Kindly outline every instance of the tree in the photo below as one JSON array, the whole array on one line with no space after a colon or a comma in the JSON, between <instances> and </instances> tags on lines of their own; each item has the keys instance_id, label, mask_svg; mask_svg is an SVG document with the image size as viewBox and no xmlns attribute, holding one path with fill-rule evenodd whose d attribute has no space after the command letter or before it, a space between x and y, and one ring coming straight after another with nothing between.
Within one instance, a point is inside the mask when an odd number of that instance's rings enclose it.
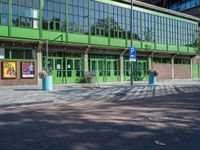
<instances>
[{"instance_id":1,"label":"tree","mask_svg":"<svg viewBox=\"0 0 200 150\"><path fill-rule=\"evenodd\" d=\"M152 42L154 42L153 36L153 32L152 29L147 27L144 31L143 34L144 38L143 39L146 43L145 44L145 48L146 50L150 50L152 47Z\"/></svg>"},{"instance_id":2,"label":"tree","mask_svg":"<svg viewBox=\"0 0 200 150\"><path fill-rule=\"evenodd\" d=\"M197 31L198 35L198 38L194 41L193 46L194 47L197 54L200 54L200 27Z\"/></svg>"},{"instance_id":3,"label":"tree","mask_svg":"<svg viewBox=\"0 0 200 150\"><path fill-rule=\"evenodd\" d=\"M148 27L144 29L143 34L144 45L146 50L148 50L152 49L152 47L155 41L154 39L153 30L153 29ZM149 65L149 69L153 70L153 52L151 52L151 61Z\"/></svg>"},{"instance_id":4,"label":"tree","mask_svg":"<svg viewBox=\"0 0 200 150\"><path fill-rule=\"evenodd\" d=\"M113 37L118 37L126 39L126 32L127 32L128 38L129 40L130 38L130 32L128 28L128 31L126 31L126 29L121 26L119 22L118 22L112 17L108 18L105 18L99 19L95 22L94 23L93 25L92 23L91 30L91 34L93 35L97 34L98 35L103 35L107 37L108 37L109 33L109 26L110 28L110 37L115 38ZM135 33L133 33L133 38L139 40L140 40L139 36ZM108 23L108 19L110 23L109 25ZM119 34L118 36L116 35Z\"/></svg>"}]
</instances>

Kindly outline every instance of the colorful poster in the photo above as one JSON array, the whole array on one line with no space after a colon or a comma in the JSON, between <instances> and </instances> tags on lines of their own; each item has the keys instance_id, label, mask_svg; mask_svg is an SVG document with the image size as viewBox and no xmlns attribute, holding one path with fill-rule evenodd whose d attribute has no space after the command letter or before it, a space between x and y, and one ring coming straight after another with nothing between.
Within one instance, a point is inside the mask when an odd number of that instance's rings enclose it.
<instances>
[{"instance_id":1,"label":"colorful poster","mask_svg":"<svg viewBox=\"0 0 200 150\"><path fill-rule=\"evenodd\" d=\"M21 69L22 67L22 78L34 78L35 74L35 63L33 62L22 62L21 67L22 65Z\"/></svg>"},{"instance_id":2,"label":"colorful poster","mask_svg":"<svg viewBox=\"0 0 200 150\"><path fill-rule=\"evenodd\" d=\"M3 69L2 67L3 73L3 78L9 78L10 79L18 77L17 76L17 66L16 62L12 61L6 61L8 62L3 62Z\"/></svg>"}]
</instances>

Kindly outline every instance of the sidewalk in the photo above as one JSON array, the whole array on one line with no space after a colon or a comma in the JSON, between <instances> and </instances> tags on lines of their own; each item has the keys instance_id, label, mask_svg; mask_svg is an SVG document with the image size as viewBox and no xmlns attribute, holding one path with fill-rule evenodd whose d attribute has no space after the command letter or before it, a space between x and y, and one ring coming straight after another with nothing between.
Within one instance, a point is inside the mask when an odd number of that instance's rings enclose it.
<instances>
[{"instance_id":1,"label":"sidewalk","mask_svg":"<svg viewBox=\"0 0 200 150\"><path fill-rule=\"evenodd\" d=\"M139 82L135 83L134 87L130 87L128 83L120 84L102 84L100 90L99 88L91 90L85 88L81 88L81 85L71 85L55 86L53 92L44 92L39 90L39 87L30 86L20 87L7 87L1 88L0 93L5 92L9 100L17 102L23 101L30 102L30 97L32 101L41 101L41 98L46 96L46 100L52 100L56 101L53 103L12 107L0 107L0 150L199 150L200 144L200 84L195 81L174 81L166 82L160 82L155 86L148 86L147 84ZM0 96L2 101L6 96ZM20 93L25 94L21 98ZM146 97L144 98L136 98L138 97Z\"/></svg>"},{"instance_id":2,"label":"sidewalk","mask_svg":"<svg viewBox=\"0 0 200 150\"><path fill-rule=\"evenodd\" d=\"M196 80L167 80L165 81L161 81L156 84L152 86L147 84L147 81L137 82L135 81L133 86L131 87L129 82L107 83L101 83L99 88L84 88L82 84L59 85L55 85L52 92L46 92L41 90L41 86L10 86L0 87L0 106L7 106L27 104L40 103L44 103L55 102L60 103L65 102L69 103L79 101L89 100L96 101L113 101L117 100L119 101L131 98L131 99L165 95L185 93L196 92L200 92L200 82Z\"/></svg>"}]
</instances>

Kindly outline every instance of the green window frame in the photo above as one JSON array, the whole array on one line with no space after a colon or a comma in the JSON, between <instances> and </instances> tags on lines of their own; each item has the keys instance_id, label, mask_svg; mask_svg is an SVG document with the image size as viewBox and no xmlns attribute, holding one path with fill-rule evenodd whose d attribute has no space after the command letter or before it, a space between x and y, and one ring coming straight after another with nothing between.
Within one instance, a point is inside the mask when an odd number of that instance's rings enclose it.
<instances>
[{"instance_id":1,"label":"green window frame","mask_svg":"<svg viewBox=\"0 0 200 150\"><path fill-rule=\"evenodd\" d=\"M126 39L126 9L122 7L111 5L110 6L110 36L113 38L117 38Z\"/></svg>"},{"instance_id":2,"label":"green window frame","mask_svg":"<svg viewBox=\"0 0 200 150\"><path fill-rule=\"evenodd\" d=\"M58 31L65 32L66 30L66 1L64 0L44 0L43 5L42 11L43 11L43 29L45 30Z\"/></svg>"},{"instance_id":3,"label":"green window frame","mask_svg":"<svg viewBox=\"0 0 200 150\"><path fill-rule=\"evenodd\" d=\"M145 41L150 42L154 42L155 37L154 36L154 15L146 13L141 13L142 23L142 40Z\"/></svg>"},{"instance_id":4,"label":"green window frame","mask_svg":"<svg viewBox=\"0 0 200 150\"><path fill-rule=\"evenodd\" d=\"M69 0L68 3L68 29L69 33L85 34L89 34L88 24L89 16L88 11L89 7L88 0L82 1L84 0Z\"/></svg>"},{"instance_id":5,"label":"green window frame","mask_svg":"<svg viewBox=\"0 0 200 150\"><path fill-rule=\"evenodd\" d=\"M176 58L175 60L174 58L174 63L177 64L191 64L191 60L188 58L189 59L185 58Z\"/></svg>"},{"instance_id":6,"label":"green window frame","mask_svg":"<svg viewBox=\"0 0 200 150\"><path fill-rule=\"evenodd\" d=\"M9 48L5 48L5 59L10 59L10 60L14 59L14 60L18 59L23 60L36 60L36 50L32 49L33 50L29 49L25 49L21 48L23 49L17 48L18 49Z\"/></svg>"},{"instance_id":7,"label":"green window frame","mask_svg":"<svg viewBox=\"0 0 200 150\"><path fill-rule=\"evenodd\" d=\"M39 25L40 19L39 21L40 8L39 10L40 4L40 0L13 0L12 3L12 26L21 27L37 29L39 29Z\"/></svg>"},{"instance_id":8,"label":"green window frame","mask_svg":"<svg viewBox=\"0 0 200 150\"><path fill-rule=\"evenodd\" d=\"M3 25L9 25L9 4L8 0L0 0L0 24Z\"/></svg>"},{"instance_id":9,"label":"green window frame","mask_svg":"<svg viewBox=\"0 0 200 150\"><path fill-rule=\"evenodd\" d=\"M171 64L171 58L166 58L158 57L154 57L153 59L153 63L158 64Z\"/></svg>"},{"instance_id":10,"label":"green window frame","mask_svg":"<svg viewBox=\"0 0 200 150\"><path fill-rule=\"evenodd\" d=\"M109 20L108 15L108 4L104 3L96 2L98 1L91 0L90 13L91 18L90 20L90 24L91 28L90 29L91 35L106 37L108 37L109 33L109 27L108 22L109 24L108 18Z\"/></svg>"}]
</instances>

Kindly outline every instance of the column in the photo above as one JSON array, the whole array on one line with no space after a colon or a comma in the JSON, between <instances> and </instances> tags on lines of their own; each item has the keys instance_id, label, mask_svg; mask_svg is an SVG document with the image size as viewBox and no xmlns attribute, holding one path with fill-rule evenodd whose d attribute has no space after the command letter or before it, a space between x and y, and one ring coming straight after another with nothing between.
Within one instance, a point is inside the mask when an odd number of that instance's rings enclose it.
<instances>
[{"instance_id":1,"label":"column","mask_svg":"<svg viewBox=\"0 0 200 150\"><path fill-rule=\"evenodd\" d=\"M174 58L173 56L171 60L172 70L172 79L176 78L175 77L174 70Z\"/></svg>"},{"instance_id":2,"label":"column","mask_svg":"<svg viewBox=\"0 0 200 150\"><path fill-rule=\"evenodd\" d=\"M37 52L37 72L38 74L41 70L42 72L42 44L44 43L40 42L38 45ZM38 77L40 76L37 76L38 85L41 85L42 84L42 80Z\"/></svg>"},{"instance_id":3,"label":"column","mask_svg":"<svg viewBox=\"0 0 200 150\"><path fill-rule=\"evenodd\" d=\"M123 82L124 80L124 59L123 54L120 54L120 81Z\"/></svg>"},{"instance_id":4,"label":"column","mask_svg":"<svg viewBox=\"0 0 200 150\"><path fill-rule=\"evenodd\" d=\"M149 64L148 68L149 70L153 69L152 66L152 57L151 54L148 58L148 64Z\"/></svg>"},{"instance_id":5,"label":"column","mask_svg":"<svg viewBox=\"0 0 200 150\"><path fill-rule=\"evenodd\" d=\"M89 66L88 59L88 55L89 47L87 47L84 52L84 74L89 71Z\"/></svg>"},{"instance_id":6,"label":"column","mask_svg":"<svg viewBox=\"0 0 200 150\"><path fill-rule=\"evenodd\" d=\"M190 61L191 61L190 65L191 63L191 80L193 77L193 59L192 57Z\"/></svg>"}]
</instances>

